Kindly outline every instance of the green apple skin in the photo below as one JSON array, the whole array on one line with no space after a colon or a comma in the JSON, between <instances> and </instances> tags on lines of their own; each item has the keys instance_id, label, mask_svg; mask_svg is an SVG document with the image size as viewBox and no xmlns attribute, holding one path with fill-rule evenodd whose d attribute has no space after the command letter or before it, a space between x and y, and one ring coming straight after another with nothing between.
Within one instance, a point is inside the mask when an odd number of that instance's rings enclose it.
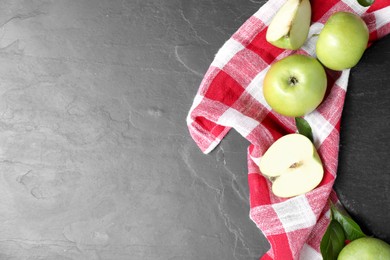
<instances>
[{"instance_id":1,"label":"green apple skin","mask_svg":"<svg viewBox=\"0 0 390 260\"><path fill-rule=\"evenodd\" d=\"M358 16L348 12L338 12L330 16L320 33L316 45L316 53L317 57L324 66L330 69L338 71L354 67L358 63L367 47L369 37L369 33L366 23Z\"/></svg>"},{"instance_id":2,"label":"green apple skin","mask_svg":"<svg viewBox=\"0 0 390 260\"><path fill-rule=\"evenodd\" d=\"M327 79L325 71L322 65L314 58L305 55L293 54L282 59L272 64L265 76L263 83L263 94L269 106L278 113L285 116L294 117L302 116L311 112L322 102L327 88Z\"/></svg>"},{"instance_id":3,"label":"green apple skin","mask_svg":"<svg viewBox=\"0 0 390 260\"><path fill-rule=\"evenodd\" d=\"M370 237L365 237L354 240L344 247L341 251L337 259L340 260L390 260L390 245L383 241L382 240Z\"/></svg>"}]
</instances>

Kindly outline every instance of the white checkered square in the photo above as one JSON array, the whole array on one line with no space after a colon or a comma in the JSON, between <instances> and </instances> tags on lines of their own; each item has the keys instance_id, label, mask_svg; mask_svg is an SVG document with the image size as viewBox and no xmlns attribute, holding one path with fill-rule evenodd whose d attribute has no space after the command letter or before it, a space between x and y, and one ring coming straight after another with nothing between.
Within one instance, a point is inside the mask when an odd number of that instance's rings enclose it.
<instances>
[{"instance_id":1,"label":"white checkered square","mask_svg":"<svg viewBox=\"0 0 390 260\"><path fill-rule=\"evenodd\" d=\"M285 201L280 203L274 204L273 207L283 225L286 232L296 231L297 230L314 226L316 223L316 217L311 208L305 196L301 195L303 196L298 196Z\"/></svg>"},{"instance_id":2,"label":"white checkered square","mask_svg":"<svg viewBox=\"0 0 390 260\"><path fill-rule=\"evenodd\" d=\"M347 69L343 70L341 75L337 80L335 83L336 84L340 87L345 90L347 90L348 82L350 73L350 69Z\"/></svg>"},{"instance_id":3,"label":"white checkered square","mask_svg":"<svg viewBox=\"0 0 390 260\"><path fill-rule=\"evenodd\" d=\"M263 89L263 82L264 78L270 67L269 65L268 67L257 74L248 86L247 85L246 91L264 106L271 110L264 97L262 89Z\"/></svg>"},{"instance_id":4,"label":"white checkered square","mask_svg":"<svg viewBox=\"0 0 390 260\"><path fill-rule=\"evenodd\" d=\"M320 113L315 110L313 112L304 116L305 120L308 122L312 129L314 142L314 143L317 149L329 135L333 130L334 128Z\"/></svg>"},{"instance_id":5,"label":"white checkered square","mask_svg":"<svg viewBox=\"0 0 390 260\"><path fill-rule=\"evenodd\" d=\"M217 124L225 126L229 126L232 127L244 137L246 137L259 123L259 122L251 118L244 115L238 111L232 108L229 108L222 114L218 120Z\"/></svg>"},{"instance_id":6,"label":"white checkered square","mask_svg":"<svg viewBox=\"0 0 390 260\"><path fill-rule=\"evenodd\" d=\"M275 1L270 1L266 2L263 6L263 8L260 8L253 16L261 20L267 25L269 25L276 13L282 6L287 0L273 0Z\"/></svg>"},{"instance_id":7,"label":"white checkered square","mask_svg":"<svg viewBox=\"0 0 390 260\"><path fill-rule=\"evenodd\" d=\"M376 24L376 28L378 29L385 25L389 23L390 19L390 7L386 7L386 8L381 9L375 12L374 15L375 13Z\"/></svg>"},{"instance_id":8,"label":"white checkered square","mask_svg":"<svg viewBox=\"0 0 390 260\"><path fill-rule=\"evenodd\" d=\"M245 48L241 43L237 41L232 38L230 38L230 39L226 41L224 45L220 48L215 57L215 58L211 64L211 66L213 66L217 67L221 69L230 61L232 57L234 57L237 53Z\"/></svg>"},{"instance_id":9,"label":"white checkered square","mask_svg":"<svg viewBox=\"0 0 390 260\"><path fill-rule=\"evenodd\" d=\"M321 254L315 250L315 249L310 246L306 244L305 243L300 253L300 257L299 260L321 260L323 259Z\"/></svg>"},{"instance_id":10,"label":"white checkered square","mask_svg":"<svg viewBox=\"0 0 390 260\"><path fill-rule=\"evenodd\" d=\"M192 110L200 104L203 99L203 96L197 95L196 95L194 99L193 103L190 109ZM187 116L186 121L188 125L192 124L194 120L191 118L191 114L189 113Z\"/></svg>"},{"instance_id":11,"label":"white checkered square","mask_svg":"<svg viewBox=\"0 0 390 260\"><path fill-rule=\"evenodd\" d=\"M307 39L303 46L302 45L302 50L303 50L311 56L314 57L316 57L316 44L318 39L318 35L321 31L324 25L321 23L318 22L313 24L310 27Z\"/></svg>"}]
</instances>

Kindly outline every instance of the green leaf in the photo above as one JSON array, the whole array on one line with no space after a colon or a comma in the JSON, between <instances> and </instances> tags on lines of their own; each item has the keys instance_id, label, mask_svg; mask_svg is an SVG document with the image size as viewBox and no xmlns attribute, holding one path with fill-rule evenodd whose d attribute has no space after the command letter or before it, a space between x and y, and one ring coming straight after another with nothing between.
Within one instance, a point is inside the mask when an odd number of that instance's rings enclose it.
<instances>
[{"instance_id":1,"label":"green leaf","mask_svg":"<svg viewBox=\"0 0 390 260\"><path fill-rule=\"evenodd\" d=\"M367 236L363 233L363 232L358 224L349 216L345 213L344 213L339 210L338 210L332 203L331 208L332 215L335 220L340 223L343 229L346 236L346 239L352 241L359 238Z\"/></svg>"},{"instance_id":2,"label":"green leaf","mask_svg":"<svg viewBox=\"0 0 390 260\"><path fill-rule=\"evenodd\" d=\"M296 125L297 128L299 133L305 136L311 140L313 143L313 136L311 127L307 121L303 118L299 117L295 117L295 121Z\"/></svg>"},{"instance_id":3,"label":"green leaf","mask_svg":"<svg viewBox=\"0 0 390 260\"><path fill-rule=\"evenodd\" d=\"M367 7L373 4L375 0L357 0L357 1L361 6L366 7Z\"/></svg>"},{"instance_id":4,"label":"green leaf","mask_svg":"<svg viewBox=\"0 0 390 260\"><path fill-rule=\"evenodd\" d=\"M345 235L342 226L335 220L331 220L329 225L321 241L320 248L321 253L323 258L323 260L335 260L344 246L345 246Z\"/></svg>"}]
</instances>

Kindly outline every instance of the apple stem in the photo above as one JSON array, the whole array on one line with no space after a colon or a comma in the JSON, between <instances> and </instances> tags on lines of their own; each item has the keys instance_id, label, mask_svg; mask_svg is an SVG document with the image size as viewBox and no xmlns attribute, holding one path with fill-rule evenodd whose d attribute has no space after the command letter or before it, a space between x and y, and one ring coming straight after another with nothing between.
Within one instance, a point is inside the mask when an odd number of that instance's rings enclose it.
<instances>
[{"instance_id":1,"label":"apple stem","mask_svg":"<svg viewBox=\"0 0 390 260\"><path fill-rule=\"evenodd\" d=\"M292 76L289 78L289 84L290 86L294 86L298 83L298 79L296 77Z\"/></svg>"}]
</instances>

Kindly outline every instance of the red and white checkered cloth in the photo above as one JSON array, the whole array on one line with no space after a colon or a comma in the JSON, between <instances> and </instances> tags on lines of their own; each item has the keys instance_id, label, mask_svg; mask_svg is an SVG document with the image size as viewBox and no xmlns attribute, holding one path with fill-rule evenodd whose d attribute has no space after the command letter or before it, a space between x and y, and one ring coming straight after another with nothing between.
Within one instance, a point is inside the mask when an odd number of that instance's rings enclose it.
<instances>
[{"instance_id":1,"label":"red and white checkered cloth","mask_svg":"<svg viewBox=\"0 0 390 260\"><path fill-rule=\"evenodd\" d=\"M370 32L369 44L390 32L390 0L378 0L369 8L361 7L356 0L311 0L312 10L312 23L307 42L299 51L284 50L271 46L265 39L266 29L275 13L286 0L269 0L237 30L218 52L203 79L187 118L187 122L191 136L204 153L208 153L214 149L232 127L251 143L248 149L248 182L250 193L250 217L267 238L272 248L260 259L307 259L311 260L322 259L319 249L320 242L329 222L329 198L337 202L337 197L332 188L336 177L338 161L340 120L347 88L350 69L339 72L327 70L328 90L323 103L313 112L305 116L313 130L314 142L324 164L325 174L321 184L314 190L304 195L288 199L282 199L273 195L270 189L270 182L262 176L259 170L258 163L262 155L274 141L286 134L296 132L295 119L279 115L270 109L262 95L262 81L267 71L272 63L294 53L298 53L315 56L315 45L317 37L312 34L318 34L331 14L338 11L346 11L358 14L365 20Z\"/></svg>"}]
</instances>

